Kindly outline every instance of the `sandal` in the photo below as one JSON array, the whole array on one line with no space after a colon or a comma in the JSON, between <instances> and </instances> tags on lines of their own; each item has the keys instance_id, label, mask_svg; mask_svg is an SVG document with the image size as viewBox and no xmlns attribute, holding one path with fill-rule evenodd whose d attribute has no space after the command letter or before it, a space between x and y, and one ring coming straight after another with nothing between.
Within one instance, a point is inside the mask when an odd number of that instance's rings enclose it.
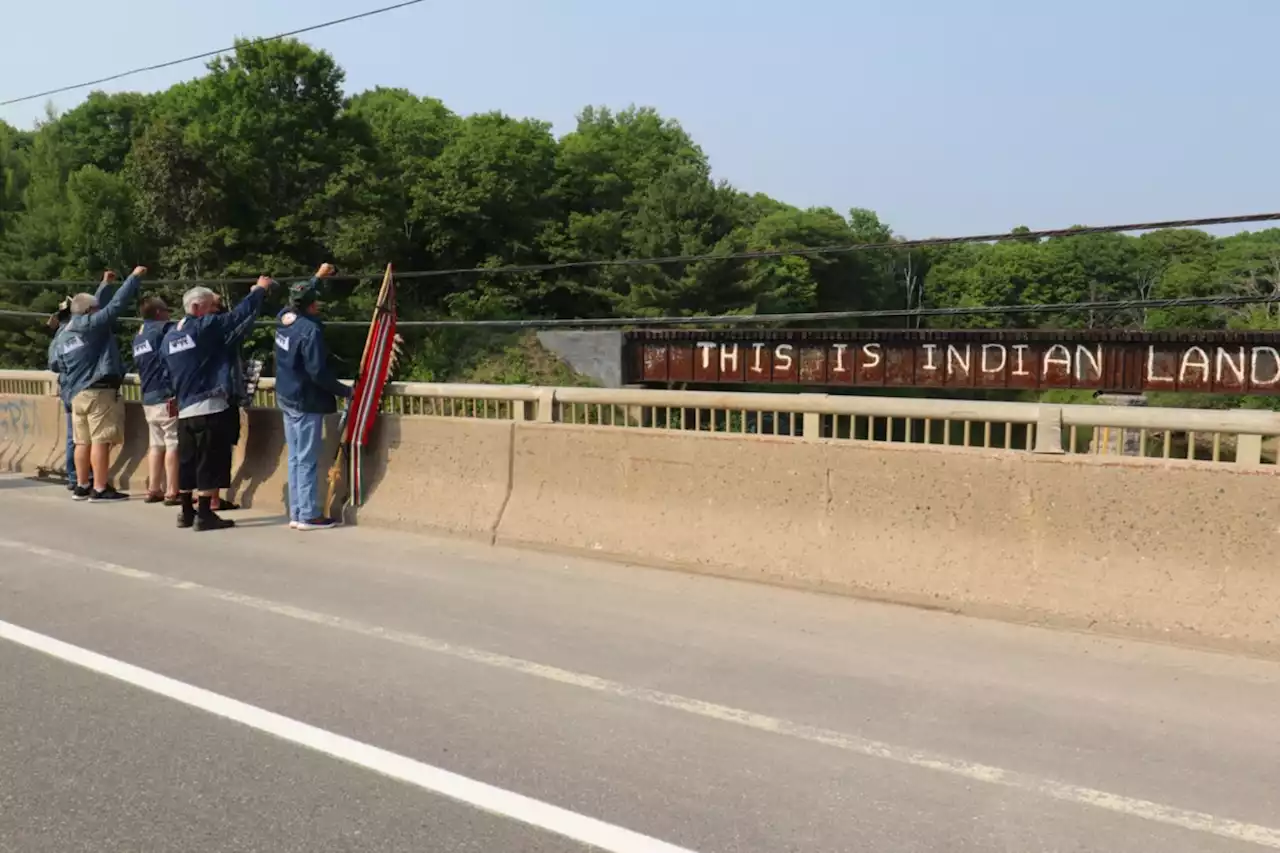
<instances>
[{"instance_id":1,"label":"sandal","mask_svg":"<svg viewBox=\"0 0 1280 853\"><path fill-rule=\"evenodd\" d=\"M166 500L165 496L162 493L148 492L147 496L143 503L150 504L158 503Z\"/></svg>"}]
</instances>

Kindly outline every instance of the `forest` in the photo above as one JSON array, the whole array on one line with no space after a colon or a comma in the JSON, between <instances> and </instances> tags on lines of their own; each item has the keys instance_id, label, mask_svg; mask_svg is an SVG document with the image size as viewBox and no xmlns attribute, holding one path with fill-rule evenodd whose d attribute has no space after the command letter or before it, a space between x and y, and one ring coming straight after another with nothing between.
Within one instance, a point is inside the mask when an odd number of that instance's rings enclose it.
<instances>
[{"instance_id":1,"label":"forest","mask_svg":"<svg viewBox=\"0 0 1280 853\"><path fill-rule=\"evenodd\" d=\"M585 267L543 273L474 272L402 281L397 295L401 319L579 318L1000 305L1280 292L1280 228L1220 237L1196 230L1165 230L1134 236L1106 234L744 260L721 257L743 252L903 240L870 209L800 208L714 180L706 155L677 122L650 108L584 108L574 129L557 137L549 123L494 112L461 116L436 99L386 87L347 95L342 70L328 53L288 40L238 44L234 54L211 60L205 74L157 93L92 94L84 103L27 131L0 124L0 308L50 313L68 289L39 282L82 280L89 291L104 269L146 264L153 279L214 279L270 274L285 281L328 261L365 279L335 284L326 296L333 319L367 319L381 270L449 270L604 259L715 255L687 264ZM498 332L450 329L410 331L399 377L438 381L481 377L491 382L545 379L521 338ZM1277 305L1047 315L997 315L878 321L881 326L1277 328ZM0 318L0 366L41 368L48 337L33 319ZM364 332L344 329L331 334L338 357L357 362Z\"/></svg>"}]
</instances>

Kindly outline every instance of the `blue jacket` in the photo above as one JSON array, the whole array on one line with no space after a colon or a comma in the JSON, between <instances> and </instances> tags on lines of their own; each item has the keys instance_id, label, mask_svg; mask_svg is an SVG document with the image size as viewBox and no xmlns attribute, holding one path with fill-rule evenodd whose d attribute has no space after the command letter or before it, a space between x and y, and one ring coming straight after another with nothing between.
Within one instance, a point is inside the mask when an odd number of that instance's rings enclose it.
<instances>
[{"instance_id":1,"label":"blue jacket","mask_svg":"<svg viewBox=\"0 0 1280 853\"><path fill-rule=\"evenodd\" d=\"M60 323L58 328L54 334L47 351L47 370L57 373L60 369L60 365L58 356L62 336L66 328L67 323Z\"/></svg>"},{"instance_id":2,"label":"blue jacket","mask_svg":"<svg viewBox=\"0 0 1280 853\"><path fill-rule=\"evenodd\" d=\"M229 356L226 366L226 385L230 402L240 407L248 407L253 401L248 398L243 360L241 352L244 340L252 329L255 317L251 315L228 330L227 339L229 350Z\"/></svg>"},{"instance_id":3,"label":"blue jacket","mask_svg":"<svg viewBox=\"0 0 1280 853\"><path fill-rule=\"evenodd\" d=\"M165 334L162 340L162 350L172 382L179 410L215 397L228 398L228 361L233 354L228 344L228 333L256 315L265 299L266 289L256 288L233 309L223 314L207 314L199 318L187 316Z\"/></svg>"},{"instance_id":4,"label":"blue jacket","mask_svg":"<svg viewBox=\"0 0 1280 853\"><path fill-rule=\"evenodd\" d=\"M66 381L61 372L61 365L59 357L59 353L63 334L66 328L67 323L63 322L59 326L50 343L47 353L47 370L58 374L59 390L59 396L67 410L70 411L70 399L65 394Z\"/></svg>"},{"instance_id":5,"label":"blue jacket","mask_svg":"<svg viewBox=\"0 0 1280 853\"><path fill-rule=\"evenodd\" d=\"M337 412L336 397L350 398L353 389L339 381L329 368L323 325L315 318L287 307L279 313L275 339L276 379L276 395L278 408L297 412L327 414Z\"/></svg>"},{"instance_id":6,"label":"blue jacket","mask_svg":"<svg viewBox=\"0 0 1280 853\"><path fill-rule=\"evenodd\" d=\"M139 278L131 275L104 306L101 301L115 286L104 283L98 289L100 310L90 314L73 316L55 338L58 342L56 371L61 374L61 393L64 401L69 402L76 394L103 379L122 380L125 372L124 365L113 333L116 322L134 299L141 283Z\"/></svg>"},{"instance_id":7,"label":"blue jacket","mask_svg":"<svg viewBox=\"0 0 1280 853\"><path fill-rule=\"evenodd\" d=\"M140 380L143 405L154 405L166 402L175 396L166 360L161 354L161 341L174 324L170 321L151 320L143 323L140 331L134 338L132 344L133 361Z\"/></svg>"}]
</instances>

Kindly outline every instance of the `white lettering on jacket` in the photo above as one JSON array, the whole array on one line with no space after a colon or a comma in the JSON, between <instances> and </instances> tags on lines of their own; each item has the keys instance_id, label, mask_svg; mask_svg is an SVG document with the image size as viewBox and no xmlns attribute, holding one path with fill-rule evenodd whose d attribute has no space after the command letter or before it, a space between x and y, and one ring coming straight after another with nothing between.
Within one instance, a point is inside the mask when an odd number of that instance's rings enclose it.
<instances>
[{"instance_id":1,"label":"white lettering on jacket","mask_svg":"<svg viewBox=\"0 0 1280 853\"><path fill-rule=\"evenodd\" d=\"M169 354L175 354L193 349L196 345L192 336L188 334L181 337L173 339L169 344L168 351Z\"/></svg>"}]
</instances>

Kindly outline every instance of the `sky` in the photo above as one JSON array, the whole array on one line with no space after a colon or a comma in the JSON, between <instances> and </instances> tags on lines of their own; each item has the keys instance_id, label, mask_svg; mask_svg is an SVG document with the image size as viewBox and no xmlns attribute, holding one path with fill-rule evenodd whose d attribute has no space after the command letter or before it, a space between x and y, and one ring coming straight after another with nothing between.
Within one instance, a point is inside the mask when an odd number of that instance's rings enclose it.
<instances>
[{"instance_id":1,"label":"sky","mask_svg":"<svg viewBox=\"0 0 1280 853\"><path fill-rule=\"evenodd\" d=\"M997 232L1022 224L1035 229L1268 212L1280 208L1280 171L1275 168L1280 118L1275 102L1275 34L1280 28L1280 2L1273 0L1072 0L775 0L429 0L416 6L305 35L302 40L331 53L345 70L348 94L381 85L438 97L459 114L496 110L552 122L557 135L570 130L584 105L651 106L679 121L708 154L715 176L747 192L763 192L797 206L869 207L904 238ZM228 45L237 37L266 36L389 4L389 0L130 0L106 4L85 0L6 3L4 52L0 52L0 101ZM106 84L106 91L153 91L204 72L195 62ZM46 101L0 108L0 119L27 129L44 114ZM73 108L89 91L80 90L50 99L57 110Z\"/></svg>"}]
</instances>

